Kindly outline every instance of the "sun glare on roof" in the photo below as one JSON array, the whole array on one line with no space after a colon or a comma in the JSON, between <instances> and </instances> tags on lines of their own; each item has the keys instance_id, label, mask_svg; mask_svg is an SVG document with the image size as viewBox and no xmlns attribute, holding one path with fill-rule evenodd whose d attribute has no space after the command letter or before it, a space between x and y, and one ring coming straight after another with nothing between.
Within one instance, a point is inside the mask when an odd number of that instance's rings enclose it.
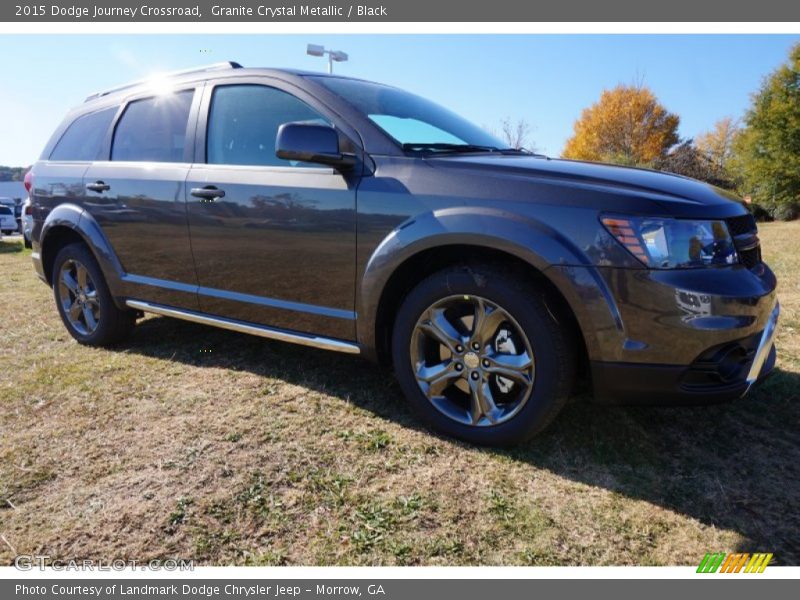
<instances>
[{"instance_id":1,"label":"sun glare on roof","mask_svg":"<svg viewBox=\"0 0 800 600\"><path fill-rule=\"evenodd\" d=\"M174 90L173 84L167 76L163 74L155 74L147 79L147 85L154 94L161 96L170 95Z\"/></svg>"}]
</instances>

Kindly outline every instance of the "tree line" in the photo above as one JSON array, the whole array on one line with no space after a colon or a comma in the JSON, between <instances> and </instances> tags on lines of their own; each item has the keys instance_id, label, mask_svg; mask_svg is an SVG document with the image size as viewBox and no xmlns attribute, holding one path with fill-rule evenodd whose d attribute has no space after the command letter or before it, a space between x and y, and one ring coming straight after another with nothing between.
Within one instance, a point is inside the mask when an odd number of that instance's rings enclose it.
<instances>
[{"instance_id":1,"label":"tree line","mask_svg":"<svg viewBox=\"0 0 800 600\"><path fill-rule=\"evenodd\" d=\"M30 167L9 167L0 165L0 182L23 181L25 174Z\"/></svg>"}]
</instances>

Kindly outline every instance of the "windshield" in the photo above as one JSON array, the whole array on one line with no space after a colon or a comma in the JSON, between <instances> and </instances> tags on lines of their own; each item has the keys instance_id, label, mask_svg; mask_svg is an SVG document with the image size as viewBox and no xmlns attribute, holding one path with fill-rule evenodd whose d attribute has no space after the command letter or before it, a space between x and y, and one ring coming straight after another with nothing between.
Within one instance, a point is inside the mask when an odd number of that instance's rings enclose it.
<instances>
[{"instance_id":1,"label":"windshield","mask_svg":"<svg viewBox=\"0 0 800 600\"><path fill-rule=\"evenodd\" d=\"M436 151L447 151L456 146L468 146L477 151L481 150L504 149L507 145L482 129L450 111L430 101L399 89L379 84L343 78L327 77L314 77L314 80L341 97L366 116L406 150L421 149Z\"/></svg>"},{"instance_id":2,"label":"windshield","mask_svg":"<svg viewBox=\"0 0 800 600\"><path fill-rule=\"evenodd\" d=\"M8 207L0 205L0 215L8 215L13 214L11 210Z\"/></svg>"}]
</instances>

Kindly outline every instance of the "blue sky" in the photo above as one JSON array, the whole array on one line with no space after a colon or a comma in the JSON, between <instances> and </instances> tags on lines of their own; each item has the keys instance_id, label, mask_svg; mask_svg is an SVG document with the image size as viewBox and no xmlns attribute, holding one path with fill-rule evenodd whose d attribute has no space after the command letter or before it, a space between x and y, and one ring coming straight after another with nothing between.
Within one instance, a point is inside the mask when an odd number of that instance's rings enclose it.
<instances>
[{"instance_id":1,"label":"blue sky","mask_svg":"<svg viewBox=\"0 0 800 600\"><path fill-rule=\"evenodd\" d=\"M763 77L785 61L789 49L800 37L777 35L366 35L40 35L0 35L3 80L0 101L0 164L26 165L37 158L46 140L70 106L81 103L88 93L157 72L234 59L247 66L272 66L324 71L326 61L305 55L306 43L317 43L349 52L350 62L337 64L336 72L388 83L416 92L451 108L479 125L498 128L502 118L525 119L531 126L535 149L557 157L582 109L596 101L603 89L644 79L667 108L681 117L680 135L693 138L723 116L742 116Z\"/></svg>"}]
</instances>

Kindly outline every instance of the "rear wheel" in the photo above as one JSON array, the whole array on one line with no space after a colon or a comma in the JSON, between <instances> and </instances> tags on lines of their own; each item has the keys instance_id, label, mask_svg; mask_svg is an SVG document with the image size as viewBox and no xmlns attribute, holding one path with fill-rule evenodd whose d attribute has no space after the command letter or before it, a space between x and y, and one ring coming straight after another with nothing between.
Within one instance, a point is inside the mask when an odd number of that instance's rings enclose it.
<instances>
[{"instance_id":1,"label":"rear wheel","mask_svg":"<svg viewBox=\"0 0 800 600\"><path fill-rule=\"evenodd\" d=\"M406 298L395 321L392 343L394 367L402 388L414 408L430 426L446 434L478 444L507 445L521 442L535 435L550 423L568 398L575 369L574 347L570 337L548 309L546 295L520 277L495 265L465 265L438 272L418 284Z\"/></svg>"},{"instance_id":2,"label":"rear wheel","mask_svg":"<svg viewBox=\"0 0 800 600\"><path fill-rule=\"evenodd\" d=\"M94 346L106 346L121 341L129 335L135 323L135 311L121 310L114 303L96 259L85 245L80 243L73 243L62 248L56 257L53 268L53 290L57 309L65 326L69 332L79 343Z\"/></svg>"}]
</instances>

